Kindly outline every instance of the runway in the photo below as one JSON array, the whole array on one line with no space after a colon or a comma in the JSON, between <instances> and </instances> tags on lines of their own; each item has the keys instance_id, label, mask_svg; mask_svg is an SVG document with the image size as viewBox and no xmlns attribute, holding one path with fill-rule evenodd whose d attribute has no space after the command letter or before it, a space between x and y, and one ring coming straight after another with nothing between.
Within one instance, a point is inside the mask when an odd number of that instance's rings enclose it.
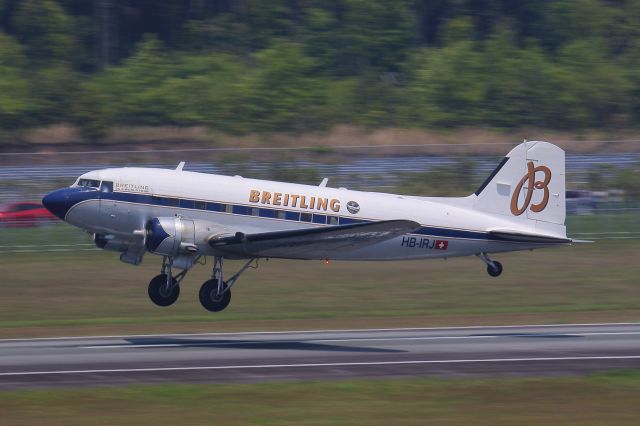
<instances>
[{"instance_id":1,"label":"runway","mask_svg":"<svg viewBox=\"0 0 640 426\"><path fill-rule=\"evenodd\" d=\"M52 386L111 385L139 383L190 382L255 382L271 380L305 380L359 377L406 377L430 375L459 376L463 375L484 376L512 374L525 375L582 373L621 368L640 368L640 323L627 324L602 324L401 329L314 331L121 336L0 340L0 389Z\"/></svg>"}]
</instances>

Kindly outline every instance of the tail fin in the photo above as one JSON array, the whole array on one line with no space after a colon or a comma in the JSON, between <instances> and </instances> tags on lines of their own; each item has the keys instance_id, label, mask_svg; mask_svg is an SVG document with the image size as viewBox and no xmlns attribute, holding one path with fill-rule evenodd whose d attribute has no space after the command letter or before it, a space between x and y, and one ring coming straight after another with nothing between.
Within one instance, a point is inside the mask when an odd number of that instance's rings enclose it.
<instances>
[{"instance_id":1,"label":"tail fin","mask_svg":"<svg viewBox=\"0 0 640 426\"><path fill-rule=\"evenodd\" d=\"M565 198L565 155L562 149L550 143L538 141L525 142L511 150L499 165L475 193L474 208L488 213L506 216L516 220L524 220L537 221L536 227L563 233L566 213Z\"/></svg>"}]
</instances>

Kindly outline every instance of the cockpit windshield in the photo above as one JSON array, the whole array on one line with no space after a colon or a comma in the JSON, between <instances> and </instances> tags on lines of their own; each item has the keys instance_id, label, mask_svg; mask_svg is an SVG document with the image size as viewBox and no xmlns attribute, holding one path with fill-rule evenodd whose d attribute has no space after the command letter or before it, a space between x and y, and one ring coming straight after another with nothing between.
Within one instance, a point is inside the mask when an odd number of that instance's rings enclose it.
<instances>
[{"instance_id":1,"label":"cockpit windshield","mask_svg":"<svg viewBox=\"0 0 640 426\"><path fill-rule=\"evenodd\" d=\"M77 186L80 187L93 188L98 189L100 186L100 182L99 180L87 179L79 179Z\"/></svg>"}]
</instances>

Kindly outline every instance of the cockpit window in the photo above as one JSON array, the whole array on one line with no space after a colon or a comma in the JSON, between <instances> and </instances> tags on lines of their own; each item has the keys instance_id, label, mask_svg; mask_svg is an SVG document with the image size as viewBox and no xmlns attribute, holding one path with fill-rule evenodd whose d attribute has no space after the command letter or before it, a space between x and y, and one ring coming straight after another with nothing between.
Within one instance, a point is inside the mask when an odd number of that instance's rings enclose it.
<instances>
[{"instance_id":1,"label":"cockpit window","mask_svg":"<svg viewBox=\"0 0 640 426\"><path fill-rule=\"evenodd\" d=\"M79 187L96 188L96 189L100 187L100 182L99 180L87 179L79 179L78 184Z\"/></svg>"},{"instance_id":2,"label":"cockpit window","mask_svg":"<svg viewBox=\"0 0 640 426\"><path fill-rule=\"evenodd\" d=\"M103 181L101 186L100 189L101 192L113 192L113 182L109 181Z\"/></svg>"}]
</instances>

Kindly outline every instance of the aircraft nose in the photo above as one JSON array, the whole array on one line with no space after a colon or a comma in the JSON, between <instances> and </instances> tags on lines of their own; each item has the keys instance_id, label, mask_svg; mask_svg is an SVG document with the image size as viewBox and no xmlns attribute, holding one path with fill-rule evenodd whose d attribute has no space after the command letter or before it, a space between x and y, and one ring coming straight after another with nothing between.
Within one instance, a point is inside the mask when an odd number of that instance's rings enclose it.
<instances>
[{"instance_id":1,"label":"aircraft nose","mask_svg":"<svg viewBox=\"0 0 640 426\"><path fill-rule=\"evenodd\" d=\"M68 210L68 193L66 189L59 189L48 194L42 199L42 203L44 207L56 216L63 220L65 219L65 216Z\"/></svg>"}]
</instances>

